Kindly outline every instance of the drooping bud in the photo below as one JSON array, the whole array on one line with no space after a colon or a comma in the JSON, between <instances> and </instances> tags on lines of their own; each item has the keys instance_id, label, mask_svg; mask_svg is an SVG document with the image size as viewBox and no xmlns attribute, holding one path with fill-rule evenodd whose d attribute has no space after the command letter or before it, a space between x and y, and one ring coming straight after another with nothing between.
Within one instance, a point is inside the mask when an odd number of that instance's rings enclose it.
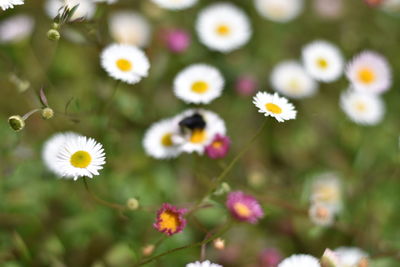
<instances>
[{"instance_id":1,"label":"drooping bud","mask_svg":"<svg viewBox=\"0 0 400 267\"><path fill-rule=\"evenodd\" d=\"M137 210L139 207L139 201L135 198L129 198L126 204L129 210Z\"/></svg>"},{"instance_id":2,"label":"drooping bud","mask_svg":"<svg viewBox=\"0 0 400 267\"><path fill-rule=\"evenodd\" d=\"M10 126L13 130L17 132L21 130L25 127L25 123L24 119L20 116L18 115L14 115L10 117L9 117L8 121Z\"/></svg>"},{"instance_id":3,"label":"drooping bud","mask_svg":"<svg viewBox=\"0 0 400 267\"><path fill-rule=\"evenodd\" d=\"M50 119L54 116L54 112L50 107L46 107L42 109L41 114L42 118L46 120Z\"/></svg>"},{"instance_id":4,"label":"drooping bud","mask_svg":"<svg viewBox=\"0 0 400 267\"><path fill-rule=\"evenodd\" d=\"M47 36L49 40L53 41L57 41L59 40L61 36L58 30L54 29L50 29L47 33Z\"/></svg>"},{"instance_id":5,"label":"drooping bud","mask_svg":"<svg viewBox=\"0 0 400 267\"><path fill-rule=\"evenodd\" d=\"M221 239L222 238L218 238L214 240L213 243L214 247L218 250L224 250L225 248L225 240Z\"/></svg>"}]
</instances>

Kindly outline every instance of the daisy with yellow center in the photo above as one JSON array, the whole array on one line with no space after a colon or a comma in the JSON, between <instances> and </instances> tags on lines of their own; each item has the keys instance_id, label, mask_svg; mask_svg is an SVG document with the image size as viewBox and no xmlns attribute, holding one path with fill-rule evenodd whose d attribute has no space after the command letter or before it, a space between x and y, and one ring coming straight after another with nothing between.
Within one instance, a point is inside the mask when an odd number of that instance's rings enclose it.
<instances>
[{"instance_id":1,"label":"daisy with yellow center","mask_svg":"<svg viewBox=\"0 0 400 267\"><path fill-rule=\"evenodd\" d=\"M226 203L227 208L231 213L233 217L240 221L248 222L254 224L258 222L258 220L264 216L264 212L258 202L253 196L247 195L240 191L238 191L229 193Z\"/></svg>"},{"instance_id":2,"label":"daisy with yellow center","mask_svg":"<svg viewBox=\"0 0 400 267\"><path fill-rule=\"evenodd\" d=\"M219 97L222 93L225 81L222 75L218 69L212 66L204 64L194 64L187 67L177 74L174 80L174 92L176 96L187 103L203 104L207 104Z\"/></svg>"},{"instance_id":3,"label":"daisy with yellow center","mask_svg":"<svg viewBox=\"0 0 400 267\"><path fill-rule=\"evenodd\" d=\"M145 151L148 155L157 159L163 159L174 158L180 155L181 151L180 146L173 141L174 137L179 131L178 125L174 119L167 119L154 123L146 132L143 141L143 146Z\"/></svg>"},{"instance_id":4,"label":"daisy with yellow center","mask_svg":"<svg viewBox=\"0 0 400 267\"><path fill-rule=\"evenodd\" d=\"M288 60L280 63L273 68L270 79L271 83L274 90L288 97L297 99L309 97L313 96L317 92L318 84L314 80L305 70L302 65L297 62L292 60Z\"/></svg>"},{"instance_id":5,"label":"daisy with yellow center","mask_svg":"<svg viewBox=\"0 0 400 267\"><path fill-rule=\"evenodd\" d=\"M67 178L72 178L75 180L81 177L87 177L91 178L94 176L99 175L99 172L105 163L105 154L102 145L93 139L82 136L72 135L68 135L65 139L63 143L59 148L56 157L56 166L60 175Z\"/></svg>"},{"instance_id":6,"label":"daisy with yellow center","mask_svg":"<svg viewBox=\"0 0 400 267\"><path fill-rule=\"evenodd\" d=\"M379 95L374 94L361 91L356 91L351 88L345 92L341 94L340 103L342 109L350 119L356 123L364 125L376 125L383 119L385 111L385 106L383 101Z\"/></svg>"},{"instance_id":7,"label":"daisy with yellow center","mask_svg":"<svg viewBox=\"0 0 400 267\"><path fill-rule=\"evenodd\" d=\"M210 49L226 53L230 52L239 48L246 44L249 40L252 33L251 26L248 17L241 9L230 3L216 3L207 7L201 11L196 22L196 30L201 42Z\"/></svg>"},{"instance_id":8,"label":"daisy with yellow center","mask_svg":"<svg viewBox=\"0 0 400 267\"><path fill-rule=\"evenodd\" d=\"M139 82L142 78L147 77L150 66L149 62L144 52L137 47L125 44L114 44L109 46L104 49L101 55L101 64L102 66L110 76L118 80L120 80L130 84L134 84Z\"/></svg>"},{"instance_id":9,"label":"daisy with yellow center","mask_svg":"<svg viewBox=\"0 0 400 267\"><path fill-rule=\"evenodd\" d=\"M342 76L344 67L344 60L341 52L338 47L331 43L323 40L318 40L308 44L302 49L302 59L306 70L311 77L319 81L324 82L333 82L337 80Z\"/></svg>"},{"instance_id":10,"label":"daisy with yellow center","mask_svg":"<svg viewBox=\"0 0 400 267\"><path fill-rule=\"evenodd\" d=\"M375 94L380 94L386 91L391 87L392 81L391 74L391 70L389 65L386 59L381 55L373 51L364 51L358 55L353 58L351 62L347 65L346 70L346 74L351 83L353 88L358 91Z\"/></svg>"},{"instance_id":11,"label":"daisy with yellow center","mask_svg":"<svg viewBox=\"0 0 400 267\"><path fill-rule=\"evenodd\" d=\"M183 216L188 211L185 209L180 209L167 203L164 203L157 213L156 221L153 226L160 232L164 233L169 236L178 233L182 231L186 225L186 221Z\"/></svg>"},{"instance_id":12,"label":"daisy with yellow center","mask_svg":"<svg viewBox=\"0 0 400 267\"><path fill-rule=\"evenodd\" d=\"M287 98L281 97L276 93L271 94L264 92L258 92L254 98L253 97L253 102L259 110L260 113L264 113L265 116L270 116L275 118L279 122L283 122L287 120L294 119L296 118L296 114L297 112L292 104L288 102Z\"/></svg>"}]
</instances>

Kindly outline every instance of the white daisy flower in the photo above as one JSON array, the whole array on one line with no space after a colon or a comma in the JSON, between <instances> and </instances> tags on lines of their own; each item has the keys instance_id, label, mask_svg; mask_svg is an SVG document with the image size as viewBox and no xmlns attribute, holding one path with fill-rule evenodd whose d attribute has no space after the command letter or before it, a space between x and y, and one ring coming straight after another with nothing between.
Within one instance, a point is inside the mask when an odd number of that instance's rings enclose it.
<instances>
[{"instance_id":1,"label":"white daisy flower","mask_svg":"<svg viewBox=\"0 0 400 267\"><path fill-rule=\"evenodd\" d=\"M271 84L274 90L288 97L293 98L304 98L309 97L315 94L318 88L318 84L309 75L301 65L295 61L285 61L275 66L270 76Z\"/></svg>"},{"instance_id":2,"label":"white daisy flower","mask_svg":"<svg viewBox=\"0 0 400 267\"><path fill-rule=\"evenodd\" d=\"M5 10L9 8L13 8L16 5L22 5L24 4L24 0L0 0L0 8L1 6L2 10Z\"/></svg>"},{"instance_id":3,"label":"white daisy flower","mask_svg":"<svg viewBox=\"0 0 400 267\"><path fill-rule=\"evenodd\" d=\"M297 112L292 104L288 102L287 98L281 97L276 93L272 94L265 92L258 92L254 98L253 96L253 102L259 110L260 113L264 113L266 116L270 116L275 118L279 122L283 122L287 120L295 119Z\"/></svg>"},{"instance_id":4,"label":"white daisy flower","mask_svg":"<svg viewBox=\"0 0 400 267\"><path fill-rule=\"evenodd\" d=\"M342 204L341 187L341 183L337 175L333 173L328 172L319 175L315 177L312 183L311 188L311 194L310 198L311 202L316 203L324 203L329 205L336 211L340 211Z\"/></svg>"},{"instance_id":5,"label":"white daisy flower","mask_svg":"<svg viewBox=\"0 0 400 267\"><path fill-rule=\"evenodd\" d=\"M76 138L81 135L71 132L67 132L65 133L59 133L54 135L47 140L43 146L42 153L42 158L46 167L52 172L61 178L62 174L59 169L58 163L57 165L58 160L57 156L59 152L67 140L69 140L72 138Z\"/></svg>"},{"instance_id":6,"label":"white daisy flower","mask_svg":"<svg viewBox=\"0 0 400 267\"><path fill-rule=\"evenodd\" d=\"M343 57L339 49L334 45L328 42L324 41L315 41L303 47L302 54L303 62L306 69L309 74L315 79L319 81L326 82L332 82L337 80L342 75L344 66L344 62Z\"/></svg>"},{"instance_id":7,"label":"white daisy flower","mask_svg":"<svg viewBox=\"0 0 400 267\"><path fill-rule=\"evenodd\" d=\"M322 202L320 203L314 203L310 206L309 211L309 216L311 221L315 224L321 226L331 226L334 222L336 211L335 207Z\"/></svg>"},{"instance_id":8,"label":"white daisy flower","mask_svg":"<svg viewBox=\"0 0 400 267\"><path fill-rule=\"evenodd\" d=\"M378 94L388 90L392 83L391 70L387 61L383 56L375 52L371 51L365 51L354 57L350 63L346 67L346 74L348 78L351 82L355 90L362 91L369 93L374 93Z\"/></svg>"},{"instance_id":9,"label":"white daisy flower","mask_svg":"<svg viewBox=\"0 0 400 267\"><path fill-rule=\"evenodd\" d=\"M147 57L143 51L138 48L134 46L122 44L112 44L107 47L102 51L101 56L101 64L108 74L115 79L123 81L129 84L134 84L139 82L142 78L147 76L150 65L149 61Z\"/></svg>"},{"instance_id":10,"label":"white daisy flower","mask_svg":"<svg viewBox=\"0 0 400 267\"><path fill-rule=\"evenodd\" d=\"M15 43L25 39L29 37L33 30L35 23L34 19L30 16L21 14L20 15L16 15L5 19L0 22L0 43Z\"/></svg>"},{"instance_id":11,"label":"white daisy flower","mask_svg":"<svg viewBox=\"0 0 400 267\"><path fill-rule=\"evenodd\" d=\"M105 153L102 145L94 140L94 139L83 136L68 136L57 154L57 167L60 174L66 178L72 178L76 180L80 177L84 177L86 176L90 178L99 174L99 170L103 169L103 165L105 164Z\"/></svg>"},{"instance_id":12,"label":"white daisy flower","mask_svg":"<svg viewBox=\"0 0 400 267\"><path fill-rule=\"evenodd\" d=\"M132 11L120 11L118 12L114 12L109 18L109 30L110 34L114 40L118 43L128 44L143 47L147 46L150 40L151 34L151 28L149 23L145 17L136 12Z\"/></svg>"},{"instance_id":13,"label":"white daisy flower","mask_svg":"<svg viewBox=\"0 0 400 267\"><path fill-rule=\"evenodd\" d=\"M146 132L143 141L143 146L145 151L148 155L157 159L161 159L174 158L181 154L181 149L179 145L174 143L173 138L174 135L179 134L179 129L178 125L175 120L171 119L167 119L154 123Z\"/></svg>"},{"instance_id":14,"label":"white daisy flower","mask_svg":"<svg viewBox=\"0 0 400 267\"><path fill-rule=\"evenodd\" d=\"M193 64L178 73L174 80L174 92L177 97L181 99L187 103L204 104L208 104L213 100L221 95L224 85L224 79L222 75L218 69L212 66L204 64Z\"/></svg>"},{"instance_id":15,"label":"white daisy flower","mask_svg":"<svg viewBox=\"0 0 400 267\"><path fill-rule=\"evenodd\" d=\"M259 14L267 19L271 20L271 21L283 23L288 22L294 19L299 16L303 9L304 4L304 0L254 0L255 7Z\"/></svg>"},{"instance_id":16,"label":"white daisy flower","mask_svg":"<svg viewBox=\"0 0 400 267\"><path fill-rule=\"evenodd\" d=\"M368 254L364 251L356 247L340 247L334 250L334 251L339 258L341 266L346 267L354 267L361 266L359 263L366 259L368 259ZM362 266L367 266L368 265L364 265Z\"/></svg>"},{"instance_id":17,"label":"white daisy flower","mask_svg":"<svg viewBox=\"0 0 400 267\"><path fill-rule=\"evenodd\" d=\"M79 5L75 11L71 18L71 20L75 20L81 18L91 19L95 13L96 7L95 3L91 0L47 0L45 4L45 9L48 16L52 18L56 17L59 13L61 8L65 6L66 6L70 9L79 4Z\"/></svg>"},{"instance_id":18,"label":"white daisy flower","mask_svg":"<svg viewBox=\"0 0 400 267\"><path fill-rule=\"evenodd\" d=\"M252 33L251 26L248 17L241 9L230 3L223 2L210 5L201 11L196 22L196 30L199 37L200 41L210 49L226 53L239 48L248 42Z\"/></svg>"},{"instance_id":19,"label":"white daisy flower","mask_svg":"<svg viewBox=\"0 0 400 267\"><path fill-rule=\"evenodd\" d=\"M280 263L279 263L278 267L319 267L321 266L317 258L314 257L309 255L301 254L296 254L298 255L293 255L285 259Z\"/></svg>"},{"instance_id":20,"label":"white daisy flower","mask_svg":"<svg viewBox=\"0 0 400 267\"><path fill-rule=\"evenodd\" d=\"M211 262L207 260L208 261L202 261L204 262L195 261L197 262L187 264L186 267L221 267L223 266L218 264L212 263Z\"/></svg>"},{"instance_id":21,"label":"white daisy flower","mask_svg":"<svg viewBox=\"0 0 400 267\"><path fill-rule=\"evenodd\" d=\"M193 6L194 5L199 1L197 0L152 0L152 2L163 8L173 10L180 10L188 8Z\"/></svg>"},{"instance_id":22,"label":"white daisy flower","mask_svg":"<svg viewBox=\"0 0 400 267\"><path fill-rule=\"evenodd\" d=\"M342 109L347 115L350 119L356 123L364 125L376 125L383 119L385 111L385 107L384 103L380 97L376 95L368 93L355 91L355 90L350 89L345 92L341 94L340 101L340 105Z\"/></svg>"},{"instance_id":23,"label":"white daisy flower","mask_svg":"<svg viewBox=\"0 0 400 267\"><path fill-rule=\"evenodd\" d=\"M207 110L199 109L192 109L184 111L182 114L177 115L174 119L181 129L180 135L173 136L174 142L181 145L182 151L189 153L197 152L200 155L204 153L205 147L211 143L217 134L225 135L226 131L225 123L218 115L213 112Z\"/></svg>"}]
</instances>

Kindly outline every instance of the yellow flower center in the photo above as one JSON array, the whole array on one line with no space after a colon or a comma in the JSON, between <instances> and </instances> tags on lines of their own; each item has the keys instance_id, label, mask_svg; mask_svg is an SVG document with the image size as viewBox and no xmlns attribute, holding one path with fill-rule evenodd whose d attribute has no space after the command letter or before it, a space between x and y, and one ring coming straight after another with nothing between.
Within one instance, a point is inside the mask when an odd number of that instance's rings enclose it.
<instances>
[{"instance_id":1,"label":"yellow flower center","mask_svg":"<svg viewBox=\"0 0 400 267\"><path fill-rule=\"evenodd\" d=\"M124 72L130 71L132 68L133 67L131 62L129 60L121 58L116 61L116 64L119 69Z\"/></svg>"},{"instance_id":2,"label":"yellow flower center","mask_svg":"<svg viewBox=\"0 0 400 267\"><path fill-rule=\"evenodd\" d=\"M282 109L277 105L273 103L267 103L265 106L268 111L275 114L280 114L282 113Z\"/></svg>"},{"instance_id":3,"label":"yellow flower center","mask_svg":"<svg viewBox=\"0 0 400 267\"><path fill-rule=\"evenodd\" d=\"M250 209L245 205L241 203L237 202L239 203L235 203L233 207L237 214L242 217L249 217L252 213Z\"/></svg>"},{"instance_id":4,"label":"yellow flower center","mask_svg":"<svg viewBox=\"0 0 400 267\"><path fill-rule=\"evenodd\" d=\"M295 78L291 79L288 85L290 87L288 88L290 92L295 93L299 92L301 87L299 80Z\"/></svg>"},{"instance_id":5,"label":"yellow flower center","mask_svg":"<svg viewBox=\"0 0 400 267\"><path fill-rule=\"evenodd\" d=\"M371 69L367 68L362 68L364 69L359 70L358 75L359 80L364 83L369 84L375 81L375 74Z\"/></svg>"},{"instance_id":6,"label":"yellow flower center","mask_svg":"<svg viewBox=\"0 0 400 267\"><path fill-rule=\"evenodd\" d=\"M318 68L319 67L322 69L326 69L328 67L328 63L326 59L322 58L319 58L317 61Z\"/></svg>"},{"instance_id":7,"label":"yellow flower center","mask_svg":"<svg viewBox=\"0 0 400 267\"><path fill-rule=\"evenodd\" d=\"M367 108L368 107L364 104L366 103L361 102L357 102L356 104L355 102L355 109L360 112L365 112Z\"/></svg>"},{"instance_id":8,"label":"yellow flower center","mask_svg":"<svg viewBox=\"0 0 400 267\"><path fill-rule=\"evenodd\" d=\"M162 138L161 141L161 142L163 146L169 147L173 145L172 136L172 134L170 133L165 134Z\"/></svg>"},{"instance_id":9,"label":"yellow flower center","mask_svg":"<svg viewBox=\"0 0 400 267\"><path fill-rule=\"evenodd\" d=\"M193 143L203 143L205 141L206 137L206 131L203 129L194 129L190 138L190 142Z\"/></svg>"},{"instance_id":10,"label":"yellow flower center","mask_svg":"<svg viewBox=\"0 0 400 267\"><path fill-rule=\"evenodd\" d=\"M219 25L216 29L217 34L221 36L226 36L230 34L231 30L229 26L225 24L220 24L222 25Z\"/></svg>"},{"instance_id":11,"label":"yellow flower center","mask_svg":"<svg viewBox=\"0 0 400 267\"><path fill-rule=\"evenodd\" d=\"M206 92L206 90L207 92L209 87L208 83L207 83L203 81L197 81L193 83L191 88L193 92L195 92L199 94L202 94Z\"/></svg>"},{"instance_id":12,"label":"yellow flower center","mask_svg":"<svg viewBox=\"0 0 400 267\"><path fill-rule=\"evenodd\" d=\"M223 143L220 141L215 141L212 143L212 147L216 149L218 149L222 147Z\"/></svg>"},{"instance_id":13,"label":"yellow flower center","mask_svg":"<svg viewBox=\"0 0 400 267\"><path fill-rule=\"evenodd\" d=\"M334 187L330 186L324 186L318 189L317 190L318 199L322 201L329 202L331 202L338 198L338 192Z\"/></svg>"},{"instance_id":14,"label":"yellow flower center","mask_svg":"<svg viewBox=\"0 0 400 267\"><path fill-rule=\"evenodd\" d=\"M90 154L88 152L84 151L77 151L71 156L70 161L71 165L77 168L85 168L89 166L92 160L92 158Z\"/></svg>"},{"instance_id":15,"label":"yellow flower center","mask_svg":"<svg viewBox=\"0 0 400 267\"><path fill-rule=\"evenodd\" d=\"M175 232L179 226L179 220L178 215L172 212L168 211L164 211L160 216L160 220L159 227L161 231L165 230L169 230L173 232Z\"/></svg>"}]
</instances>

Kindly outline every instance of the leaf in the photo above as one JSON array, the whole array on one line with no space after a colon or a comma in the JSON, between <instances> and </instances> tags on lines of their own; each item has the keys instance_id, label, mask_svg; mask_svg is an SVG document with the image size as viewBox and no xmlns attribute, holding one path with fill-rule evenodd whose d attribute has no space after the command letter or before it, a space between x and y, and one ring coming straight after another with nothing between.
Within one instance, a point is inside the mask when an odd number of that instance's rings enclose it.
<instances>
[{"instance_id":1,"label":"leaf","mask_svg":"<svg viewBox=\"0 0 400 267\"><path fill-rule=\"evenodd\" d=\"M48 105L48 101L46 95L45 95L43 87L42 87L39 92L39 95L40 101L42 104L43 105L46 107L50 106Z\"/></svg>"}]
</instances>

